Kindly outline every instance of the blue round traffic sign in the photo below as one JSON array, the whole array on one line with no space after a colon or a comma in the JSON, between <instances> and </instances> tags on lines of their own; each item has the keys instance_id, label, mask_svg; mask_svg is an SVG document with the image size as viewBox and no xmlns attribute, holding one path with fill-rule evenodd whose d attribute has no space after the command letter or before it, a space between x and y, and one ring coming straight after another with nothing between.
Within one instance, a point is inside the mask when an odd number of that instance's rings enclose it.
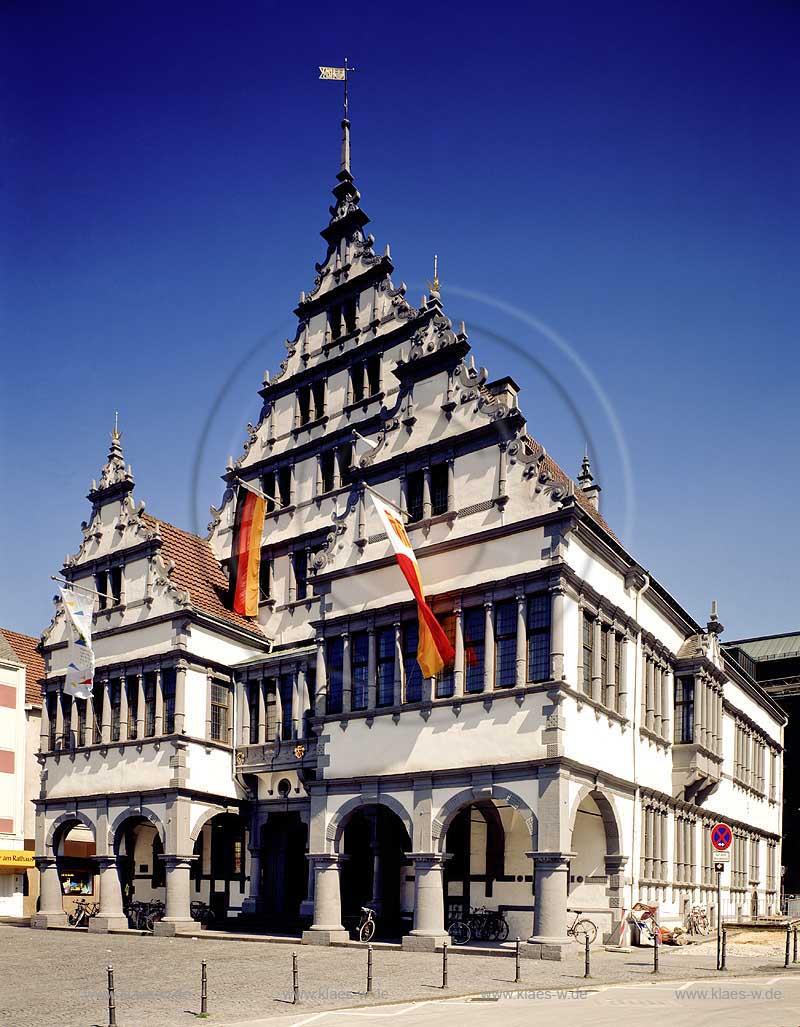
<instances>
[{"instance_id":1,"label":"blue round traffic sign","mask_svg":"<svg viewBox=\"0 0 800 1027\"><path fill-rule=\"evenodd\" d=\"M723 851L727 850L730 846L732 842L732 829L726 824L721 822L714 825L711 831L711 844L716 850Z\"/></svg>"}]
</instances>

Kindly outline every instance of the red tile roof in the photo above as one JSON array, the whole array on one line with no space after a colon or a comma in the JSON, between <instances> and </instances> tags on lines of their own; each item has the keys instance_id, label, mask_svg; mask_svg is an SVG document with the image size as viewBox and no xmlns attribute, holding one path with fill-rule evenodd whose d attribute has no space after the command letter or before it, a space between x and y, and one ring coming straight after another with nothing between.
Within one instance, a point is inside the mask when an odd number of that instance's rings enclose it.
<instances>
[{"instance_id":1,"label":"red tile roof","mask_svg":"<svg viewBox=\"0 0 800 1027\"><path fill-rule=\"evenodd\" d=\"M39 639L0 627L0 631L16 657L26 667L26 703L39 707L42 705L42 681L45 675L45 666L43 658L36 649Z\"/></svg>"},{"instance_id":2,"label":"red tile roof","mask_svg":"<svg viewBox=\"0 0 800 1027\"><path fill-rule=\"evenodd\" d=\"M195 609L237 626L263 639L264 635L260 626L256 621L245 618L234 612L229 605L229 582L208 541L146 513L142 519L152 528L158 528L163 541L161 552L165 559L175 563L169 579L175 586L189 593L191 604Z\"/></svg>"}]
</instances>

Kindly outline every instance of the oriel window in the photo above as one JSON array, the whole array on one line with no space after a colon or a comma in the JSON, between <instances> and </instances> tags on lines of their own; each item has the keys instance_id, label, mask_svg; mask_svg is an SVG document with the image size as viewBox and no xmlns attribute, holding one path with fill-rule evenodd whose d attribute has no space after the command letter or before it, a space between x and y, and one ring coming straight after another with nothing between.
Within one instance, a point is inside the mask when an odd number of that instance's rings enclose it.
<instances>
[{"instance_id":1,"label":"oriel window","mask_svg":"<svg viewBox=\"0 0 800 1027\"><path fill-rule=\"evenodd\" d=\"M694 739L694 680L692 676L675 678L674 699L674 743L691 743Z\"/></svg>"},{"instance_id":2,"label":"oriel window","mask_svg":"<svg viewBox=\"0 0 800 1027\"><path fill-rule=\"evenodd\" d=\"M254 744L258 743L259 737L259 718L260 710L259 695L261 688L261 682L257 680L248 682L247 689L247 697L249 717L249 743Z\"/></svg>"},{"instance_id":3,"label":"oriel window","mask_svg":"<svg viewBox=\"0 0 800 1027\"><path fill-rule=\"evenodd\" d=\"M228 739L229 701L230 693L227 685L212 681L211 686L211 739L227 743Z\"/></svg>"}]
</instances>

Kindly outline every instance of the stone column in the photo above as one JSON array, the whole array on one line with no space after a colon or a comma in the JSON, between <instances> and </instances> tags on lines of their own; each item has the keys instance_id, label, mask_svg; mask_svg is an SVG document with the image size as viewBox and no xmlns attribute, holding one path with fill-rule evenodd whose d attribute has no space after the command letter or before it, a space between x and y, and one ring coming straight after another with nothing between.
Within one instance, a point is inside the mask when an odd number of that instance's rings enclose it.
<instances>
[{"instance_id":1,"label":"stone column","mask_svg":"<svg viewBox=\"0 0 800 1027\"><path fill-rule=\"evenodd\" d=\"M661 719L661 730L663 737L667 740L671 740L671 714L672 698L674 694L674 678L671 669L665 668L662 672L662 696Z\"/></svg>"},{"instance_id":2,"label":"stone column","mask_svg":"<svg viewBox=\"0 0 800 1027\"><path fill-rule=\"evenodd\" d=\"M316 635L316 683L315 706L314 712L316 716L324 716L326 712L327 692L327 681L325 651L325 640L323 634Z\"/></svg>"},{"instance_id":3,"label":"stone column","mask_svg":"<svg viewBox=\"0 0 800 1027\"><path fill-rule=\"evenodd\" d=\"M645 727L650 731L654 731L654 664L652 659L645 657Z\"/></svg>"},{"instance_id":4,"label":"stone column","mask_svg":"<svg viewBox=\"0 0 800 1027\"><path fill-rule=\"evenodd\" d=\"M430 519L432 512L431 489L431 472L429 464L425 464L423 468L423 490L422 513L423 519Z\"/></svg>"},{"instance_id":5,"label":"stone column","mask_svg":"<svg viewBox=\"0 0 800 1027\"><path fill-rule=\"evenodd\" d=\"M400 622L394 622L395 642L394 681L394 705L398 707L402 705L403 698L402 693L402 682L403 678L402 671L402 627Z\"/></svg>"},{"instance_id":6,"label":"stone column","mask_svg":"<svg viewBox=\"0 0 800 1027\"><path fill-rule=\"evenodd\" d=\"M527 601L524 594L517 593L516 597L517 607L516 659L515 687L524 687L527 681Z\"/></svg>"},{"instance_id":7,"label":"stone column","mask_svg":"<svg viewBox=\"0 0 800 1027\"><path fill-rule=\"evenodd\" d=\"M565 595L564 589L560 586L552 588L551 605L551 626L550 649L551 678L556 681L561 681L564 676L564 617Z\"/></svg>"},{"instance_id":8,"label":"stone column","mask_svg":"<svg viewBox=\"0 0 800 1027\"><path fill-rule=\"evenodd\" d=\"M106 678L102 680L101 698L102 696L102 708L100 721L101 727L101 742L104 746L110 744L111 724L111 708L109 690L109 680Z\"/></svg>"},{"instance_id":9,"label":"stone column","mask_svg":"<svg viewBox=\"0 0 800 1027\"><path fill-rule=\"evenodd\" d=\"M343 927L341 922L340 869L344 857L338 854L317 853L307 855L314 868L315 883L314 890L314 911L312 927L302 933L303 944L328 945L332 942L343 942L349 940L349 934Z\"/></svg>"},{"instance_id":10,"label":"stone column","mask_svg":"<svg viewBox=\"0 0 800 1027\"><path fill-rule=\"evenodd\" d=\"M119 740L124 741L128 739L128 726L129 716L128 701L127 684L125 676L121 675L119 678L120 696L120 721Z\"/></svg>"},{"instance_id":11,"label":"stone column","mask_svg":"<svg viewBox=\"0 0 800 1027\"><path fill-rule=\"evenodd\" d=\"M433 951L450 940L444 925L443 867L445 857L441 853L428 853L409 853L408 858L415 864L414 918L412 932L403 938L402 947L407 950L426 951Z\"/></svg>"},{"instance_id":12,"label":"stone column","mask_svg":"<svg viewBox=\"0 0 800 1027\"><path fill-rule=\"evenodd\" d=\"M136 720L137 740L140 741L144 738L146 713L145 712L145 695L144 674L141 670L136 676L137 700L137 704L136 708L137 712Z\"/></svg>"},{"instance_id":13,"label":"stone column","mask_svg":"<svg viewBox=\"0 0 800 1027\"><path fill-rule=\"evenodd\" d=\"M44 690L41 714L39 752L45 752L49 751L49 731L50 727L49 718L49 696L51 693L46 687Z\"/></svg>"},{"instance_id":14,"label":"stone column","mask_svg":"<svg viewBox=\"0 0 800 1027\"><path fill-rule=\"evenodd\" d=\"M603 697L603 701L606 707L612 710L616 710L617 706L617 686L615 670L615 656L617 641L615 629L612 623L607 633L607 649L606 656L607 676L606 693Z\"/></svg>"},{"instance_id":15,"label":"stone column","mask_svg":"<svg viewBox=\"0 0 800 1027\"><path fill-rule=\"evenodd\" d=\"M350 637L349 632L345 631L341 634L343 645L342 693L342 713L350 712L352 707L352 671L351 656Z\"/></svg>"},{"instance_id":16,"label":"stone column","mask_svg":"<svg viewBox=\"0 0 800 1027\"><path fill-rule=\"evenodd\" d=\"M154 934L162 936L170 936L195 930L197 926L190 913L190 869L192 862L198 858L193 855L160 855L166 867L166 916L155 924Z\"/></svg>"},{"instance_id":17,"label":"stone column","mask_svg":"<svg viewBox=\"0 0 800 1027\"><path fill-rule=\"evenodd\" d=\"M261 875L262 871L261 848L261 838L264 821L254 816L250 826L248 850L250 854L250 870L248 886L248 894L244 899L242 905L242 913L253 914L261 912L263 905L261 894Z\"/></svg>"},{"instance_id":18,"label":"stone column","mask_svg":"<svg viewBox=\"0 0 800 1027\"><path fill-rule=\"evenodd\" d=\"M454 646L455 654L453 671L454 691L454 698L463 696L464 692L464 647L463 614L462 608L459 601L454 608L455 632L455 642Z\"/></svg>"},{"instance_id":19,"label":"stone column","mask_svg":"<svg viewBox=\"0 0 800 1027\"><path fill-rule=\"evenodd\" d=\"M160 667L155 670L155 704L154 733L155 737L159 737L163 734L164 718L164 708L162 682L162 672ZM210 730L206 736L210 738Z\"/></svg>"},{"instance_id":20,"label":"stone column","mask_svg":"<svg viewBox=\"0 0 800 1027\"><path fill-rule=\"evenodd\" d=\"M522 953L528 957L561 961L564 957L564 950L575 945L566 935L568 882L570 865L574 853L537 851L525 853L534 862L534 889L535 897L534 920L534 931Z\"/></svg>"},{"instance_id":21,"label":"stone column","mask_svg":"<svg viewBox=\"0 0 800 1027\"><path fill-rule=\"evenodd\" d=\"M454 459L453 455L448 454L447 459L447 507L448 511L455 511L455 486Z\"/></svg>"},{"instance_id":22,"label":"stone column","mask_svg":"<svg viewBox=\"0 0 800 1027\"><path fill-rule=\"evenodd\" d=\"M628 716L627 668L627 662L629 642L627 636L623 636L617 641L620 647L619 674L619 680L617 683L617 712L624 716Z\"/></svg>"},{"instance_id":23,"label":"stone column","mask_svg":"<svg viewBox=\"0 0 800 1027\"><path fill-rule=\"evenodd\" d=\"M100 879L100 909L99 914L89 920L88 931L98 933L107 933L111 930L118 930L127 929L129 925L123 910L121 886L117 865L117 859L114 855L95 856L95 862L98 866Z\"/></svg>"},{"instance_id":24,"label":"stone column","mask_svg":"<svg viewBox=\"0 0 800 1027\"><path fill-rule=\"evenodd\" d=\"M53 926L65 926L67 922L67 916L63 909L63 900L62 889L57 867L57 862L55 856L36 856L35 863L40 875L40 910L31 917L31 927L43 929Z\"/></svg>"},{"instance_id":25,"label":"stone column","mask_svg":"<svg viewBox=\"0 0 800 1027\"><path fill-rule=\"evenodd\" d=\"M487 692L492 690L494 686L494 637L493 604L491 600L484 601L485 617L484 642L484 662L483 691Z\"/></svg>"}]
</instances>

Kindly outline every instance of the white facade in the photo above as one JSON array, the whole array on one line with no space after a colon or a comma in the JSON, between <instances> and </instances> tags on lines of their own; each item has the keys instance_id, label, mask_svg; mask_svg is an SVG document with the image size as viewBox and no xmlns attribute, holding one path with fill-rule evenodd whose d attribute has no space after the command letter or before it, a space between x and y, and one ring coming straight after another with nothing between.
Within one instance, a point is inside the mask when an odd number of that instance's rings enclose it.
<instances>
[{"instance_id":1,"label":"white facade","mask_svg":"<svg viewBox=\"0 0 800 1027\"><path fill-rule=\"evenodd\" d=\"M308 942L333 940L365 901L374 905L387 934L405 934L404 944L427 948L442 941L446 916L477 904L502 909L531 954L557 958L564 944L568 908L587 911L608 935L637 900L658 903L663 920L680 919L691 904L715 905L707 836L710 823L726 819L736 834L734 861L724 877L723 916L777 910L783 715L750 678L722 658L715 615L703 629L627 553L600 516L588 461L575 484L527 434L515 383L466 365L469 342L445 317L437 289L415 310L391 281L392 259L374 254L344 146L324 264L297 308L298 330L277 377L264 379L262 411L240 458L225 474L228 488L205 541L155 520L134 505L132 479L115 436L80 552L63 569L70 581L111 594L95 619L97 717L57 698L64 667L64 617L59 610L44 639L51 691L42 737L46 797L39 803L38 850L48 889L41 924L59 919L58 850L68 827L81 823L95 836L104 907L99 925L120 921L123 895L167 896L167 923L185 927L191 898L209 902L220 912L300 929ZM429 601L455 646L456 663L435 679L422 680L415 657L416 609L370 503L367 485L404 510ZM262 539L260 616L251 623L229 611L222 570L230 561L238 480L271 497Z\"/></svg>"}]
</instances>

